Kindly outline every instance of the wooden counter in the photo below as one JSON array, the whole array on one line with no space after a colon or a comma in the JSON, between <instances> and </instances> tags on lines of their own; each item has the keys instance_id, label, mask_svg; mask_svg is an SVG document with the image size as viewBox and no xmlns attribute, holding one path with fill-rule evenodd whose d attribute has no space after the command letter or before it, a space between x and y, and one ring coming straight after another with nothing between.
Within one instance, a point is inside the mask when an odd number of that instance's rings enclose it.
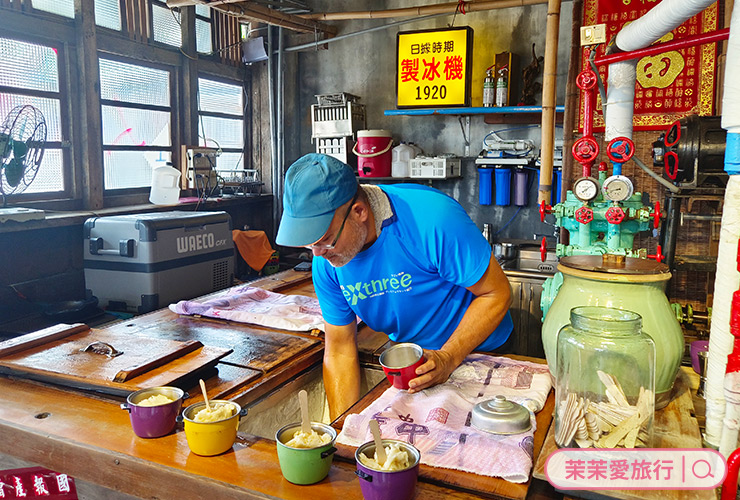
<instances>
[{"instance_id":1,"label":"wooden counter","mask_svg":"<svg viewBox=\"0 0 740 500\"><path fill-rule=\"evenodd\" d=\"M7 376L0 378L0 453L68 474L73 477L138 497L194 499L262 499L275 498L304 500L308 498L353 500L362 498L354 463L336 459L327 478L314 486L296 486L284 480L280 471L274 441L240 433L232 450L216 457L201 457L190 453L184 432L180 429L161 438L143 439L133 435L128 413L120 408L120 398L75 390ZM165 309L112 325L104 330L123 336L134 335L177 340L201 340L205 345L233 349L210 373L199 375L205 377L209 398L233 399L245 407L307 370L320 364L323 353L323 337L267 329L229 322L179 316ZM475 499L492 498L471 487L459 488L420 478L416 499ZM309 274L290 271L261 280L254 285L283 293L313 295ZM362 327L358 340L362 362L375 362L389 340L383 335ZM528 487L493 478L479 478L496 486L494 497L523 499ZM542 425L535 438L541 443L549 425L550 412L542 411L538 420ZM200 399L197 380L192 380L188 405Z\"/></svg>"}]
</instances>

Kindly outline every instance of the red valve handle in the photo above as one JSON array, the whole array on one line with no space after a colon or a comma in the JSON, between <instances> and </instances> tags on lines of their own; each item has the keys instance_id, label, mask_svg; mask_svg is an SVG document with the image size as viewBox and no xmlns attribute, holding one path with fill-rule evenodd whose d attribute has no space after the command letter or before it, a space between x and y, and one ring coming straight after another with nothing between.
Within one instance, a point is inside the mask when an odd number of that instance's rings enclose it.
<instances>
[{"instance_id":1,"label":"red valve handle","mask_svg":"<svg viewBox=\"0 0 740 500\"><path fill-rule=\"evenodd\" d=\"M552 212L552 207L549 205L545 204L545 203L544 199L540 204L539 210L541 221L543 223L545 219L545 215Z\"/></svg>"},{"instance_id":2,"label":"red valve handle","mask_svg":"<svg viewBox=\"0 0 740 500\"><path fill-rule=\"evenodd\" d=\"M657 244L656 254L652 255L647 255L647 258L656 260L657 262L661 262L665 259L665 255L662 254L662 249L660 244Z\"/></svg>"},{"instance_id":3,"label":"red valve handle","mask_svg":"<svg viewBox=\"0 0 740 500\"><path fill-rule=\"evenodd\" d=\"M676 180L678 173L678 158L677 154L673 151L669 151L665 153L664 162L664 167L666 175L672 180ZM674 168L671 171L671 162ZM672 162L668 159L672 159Z\"/></svg>"},{"instance_id":4,"label":"red valve handle","mask_svg":"<svg viewBox=\"0 0 740 500\"><path fill-rule=\"evenodd\" d=\"M545 263L547 256L547 249L546 238L547 237L543 236L540 247L541 261Z\"/></svg>"},{"instance_id":5,"label":"red valve handle","mask_svg":"<svg viewBox=\"0 0 740 500\"><path fill-rule=\"evenodd\" d=\"M581 72L577 77L576 82L579 89L583 90L587 90L591 89L595 87L597 82L597 77L596 73L589 69L588 69Z\"/></svg>"},{"instance_id":6,"label":"red valve handle","mask_svg":"<svg viewBox=\"0 0 740 500\"><path fill-rule=\"evenodd\" d=\"M635 149L634 141L626 137L618 137L611 140L607 146L607 155L611 161L618 163L624 163L628 161L633 157Z\"/></svg>"},{"instance_id":7,"label":"red valve handle","mask_svg":"<svg viewBox=\"0 0 740 500\"><path fill-rule=\"evenodd\" d=\"M653 216L654 226L655 230L656 229L660 226L661 216L660 205L659 201L656 201L655 204Z\"/></svg>"},{"instance_id":8,"label":"red valve handle","mask_svg":"<svg viewBox=\"0 0 740 500\"><path fill-rule=\"evenodd\" d=\"M680 121L676 120L668 129L664 137L664 144L668 147L672 147L678 143L680 139L681 135L681 126Z\"/></svg>"},{"instance_id":9,"label":"red valve handle","mask_svg":"<svg viewBox=\"0 0 740 500\"><path fill-rule=\"evenodd\" d=\"M593 210L586 206L582 206L575 211L575 218L579 223L586 224L591 223L594 219Z\"/></svg>"},{"instance_id":10,"label":"red valve handle","mask_svg":"<svg viewBox=\"0 0 740 500\"><path fill-rule=\"evenodd\" d=\"M605 217L608 222L612 224L620 224L625 218L625 214L621 207L617 206L613 206L608 208L605 214Z\"/></svg>"},{"instance_id":11,"label":"red valve handle","mask_svg":"<svg viewBox=\"0 0 740 500\"><path fill-rule=\"evenodd\" d=\"M599 153L599 146L596 140L590 136L584 136L579 139L573 144L572 151L573 157L580 163L586 163L595 161Z\"/></svg>"}]
</instances>

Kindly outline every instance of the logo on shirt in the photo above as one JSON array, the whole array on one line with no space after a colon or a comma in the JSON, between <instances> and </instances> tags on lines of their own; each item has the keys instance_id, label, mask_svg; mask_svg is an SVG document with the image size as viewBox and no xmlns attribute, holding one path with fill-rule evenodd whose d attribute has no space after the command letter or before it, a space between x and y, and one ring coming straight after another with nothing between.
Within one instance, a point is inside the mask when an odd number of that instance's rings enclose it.
<instances>
[{"instance_id":1,"label":"logo on shirt","mask_svg":"<svg viewBox=\"0 0 740 500\"><path fill-rule=\"evenodd\" d=\"M346 284L341 286L343 294L348 303L353 306L360 300L380 296L389 293L402 293L411 290L412 276L404 272L400 272L389 277L376 279L365 282L360 281L353 284Z\"/></svg>"}]
</instances>

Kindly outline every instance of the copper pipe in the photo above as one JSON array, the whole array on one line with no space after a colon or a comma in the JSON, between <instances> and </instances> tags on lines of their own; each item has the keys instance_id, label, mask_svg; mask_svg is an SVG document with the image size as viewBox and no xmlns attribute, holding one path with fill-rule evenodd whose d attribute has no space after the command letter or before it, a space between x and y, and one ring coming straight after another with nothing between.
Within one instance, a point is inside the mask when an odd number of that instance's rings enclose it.
<instances>
[{"instance_id":1,"label":"copper pipe","mask_svg":"<svg viewBox=\"0 0 740 500\"><path fill-rule=\"evenodd\" d=\"M546 38L543 80L542 105L542 129L541 152L540 182L538 192L538 204L543 202L548 203L551 197L554 153L555 111L557 64L557 54L561 0L548 0L548 8L546 30Z\"/></svg>"},{"instance_id":2,"label":"copper pipe","mask_svg":"<svg viewBox=\"0 0 740 500\"><path fill-rule=\"evenodd\" d=\"M399 17L408 17L447 13L454 14L458 9L460 4L456 2L450 2L441 4L373 11L356 11L304 14L299 16L308 19L317 19L325 21L371 19L375 19ZM465 13L537 4L547 3L547 0L500 0L488 1L470 1L464 2Z\"/></svg>"}]
</instances>

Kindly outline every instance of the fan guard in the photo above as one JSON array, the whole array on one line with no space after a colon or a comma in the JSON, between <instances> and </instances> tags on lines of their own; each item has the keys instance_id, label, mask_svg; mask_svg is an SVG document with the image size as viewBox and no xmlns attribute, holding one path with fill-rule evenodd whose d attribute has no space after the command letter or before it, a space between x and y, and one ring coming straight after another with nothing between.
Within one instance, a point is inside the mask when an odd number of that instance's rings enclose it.
<instances>
[{"instance_id":1,"label":"fan guard","mask_svg":"<svg viewBox=\"0 0 740 500\"><path fill-rule=\"evenodd\" d=\"M23 192L34 181L42 160L47 134L47 127L43 114L36 108L30 105L22 105L14 108L10 111L0 127L0 193L3 199L3 206L6 206L6 196Z\"/></svg>"}]
</instances>

